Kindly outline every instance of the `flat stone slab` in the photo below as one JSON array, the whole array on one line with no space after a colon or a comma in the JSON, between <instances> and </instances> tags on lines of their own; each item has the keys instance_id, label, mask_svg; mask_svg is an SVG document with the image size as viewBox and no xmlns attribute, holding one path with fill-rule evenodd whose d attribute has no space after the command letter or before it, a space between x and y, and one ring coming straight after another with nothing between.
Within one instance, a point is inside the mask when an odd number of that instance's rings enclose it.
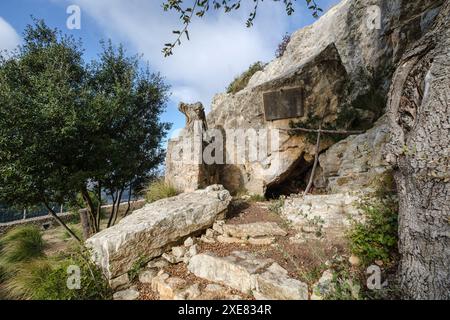
<instances>
[{"instance_id":1,"label":"flat stone slab","mask_svg":"<svg viewBox=\"0 0 450 320\"><path fill-rule=\"evenodd\" d=\"M272 236L286 236L287 232L280 228L276 223L272 222L255 222L257 223L241 224L226 224L222 226L223 233L231 237L239 238L243 239L252 238Z\"/></svg>"},{"instance_id":2,"label":"flat stone slab","mask_svg":"<svg viewBox=\"0 0 450 320\"><path fill-rule=\"evenodd\" d=\"M162 254L176 243L194 233L211 227L216 220L223 218L231 201L230 193L219 185L214 185L205 189L183 194L170 198L157 201L146 205L141 209L135 211L129 216L121 220L118 224L95 235L86 241L86 246L91 249L93 259L102 269L105 275L110 279L120 276L131 270L136 261L149 260Z\"/></svg>"},{"instance_id":3,"label":"flat stone slab","mask_svg":"<svg viewBox=\"0 0 450 320\"><path fill-rule=\"evenodd\" d=\"M351 225L352 220L360 221L362 217L358 206L358 202L361 198L356 195L344 194L331 194L329 195L308 195L304 197L300 196L289 197L285 201L281 211L281 216L289 221L294 227L304 235L320 235L320 237L334 237L343 238L346 232Z\"/></svg>"},{"instance_id":4,"label":"flat stone slab","mask_svg":"<svg viewBox=\"0 0 450 320\"><path fill-rule=\"evenodd\" d=\"M113 300L137 300L139 297L139 292L135 289L137 288L130 288L130 289L119 291L113 294Z\"/></svg>"},{"instance_id":5,"label":"flat stone slab","mask_svg":"<svg viewBox=\"0 0 450 320\"><path fill-rule=\"evenodd\" d=\"M264 258L260 258L254 253L242 251L235 251L230 256L224 257L218 257L210 253L205 253L194 256L190 261L188 266L188 270L198 277L211 281L223 284L240 291L245 294L250 294L259 299L300 300L304 300L308 299L308 289L307 285L299 281L288 276L288 272L271 259Z\"/></svg>"}]
</instances>

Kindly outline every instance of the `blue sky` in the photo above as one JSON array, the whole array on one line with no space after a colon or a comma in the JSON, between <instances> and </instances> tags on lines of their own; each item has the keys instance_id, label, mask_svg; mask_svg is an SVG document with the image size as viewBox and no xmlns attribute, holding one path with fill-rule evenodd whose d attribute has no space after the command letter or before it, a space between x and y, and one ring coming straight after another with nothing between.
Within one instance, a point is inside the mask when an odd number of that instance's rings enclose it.
<instances>
[{"instance_id":1,"label":"blue sky","mask_svg":"<svg viewBox=\"0 0 450 320\"><path fill-rule=\"evenodd\" d=\"M195 19L190 29L191 42L184 41L181 47L177 47L172 57L164 58L161 52L164 43L170 42L173 38L172 30L179 29L180 25L176 14L164 12L161 7L162 0L2 0L0 4L0 50L13 48L20 43L23 29L31 20L30 15L44 19L51 26L82 39L84 46L86 59L90 60L96 57L100 49L99 40L110 38L116 44L123 43L130 54L140 53L149 64L152 71L161 73L172 87L172 96L162 120L174 123L173 130L184 127L184 117L176 110L179 101L188 102L202 101L208 111L211 99L215 93L223 92L225 87L240 73L255 61L267 62L273 59L276 48L284 33L290 33L315 21L302 0L297 0L295 13L291 17L286 16L282 4L266 1L260 6L255 24L252 28L246 29L245 23L252 1L248 0L239 11L226 15L220 12L211 13L205 19ZM66 12L67 7L74 4L81 8L81 30L67 30L66 21L69 16ZM317 3L326 11L340 0L318 0Z\"/></svg>"}]
</instances>

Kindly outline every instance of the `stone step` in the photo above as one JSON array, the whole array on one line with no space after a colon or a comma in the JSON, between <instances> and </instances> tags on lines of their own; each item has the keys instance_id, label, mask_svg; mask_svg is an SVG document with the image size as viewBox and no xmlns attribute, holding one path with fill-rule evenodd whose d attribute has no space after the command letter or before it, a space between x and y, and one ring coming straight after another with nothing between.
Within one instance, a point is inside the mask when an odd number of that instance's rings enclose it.
<instances>
[{"instance_id":1,"label":"stone step","mask_svg":"<svg viewBox=\"0 0 450 320\"><path fill-rule=\"evenodd\" d=\"M225 285L240 291L245 294L253 295L257 299L296 300L308 300L308 286L301 282L288 276L288 272L271 259L264 258L260 258L254 253L242 251L235 251L230 256L224 257L218 257L211 253L204 253L192 257L188 265L188 270L198 277Z\"/></svg>"}]
</instances>

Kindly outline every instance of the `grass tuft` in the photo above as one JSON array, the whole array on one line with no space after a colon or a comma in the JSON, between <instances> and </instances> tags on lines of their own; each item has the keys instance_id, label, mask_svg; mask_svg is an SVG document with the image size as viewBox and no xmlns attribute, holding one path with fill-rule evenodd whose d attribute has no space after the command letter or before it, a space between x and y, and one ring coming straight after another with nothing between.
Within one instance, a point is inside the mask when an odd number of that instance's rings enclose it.
<instances>
[{"instance_id":1,"label":"grass tuft","mask_svg":"<svg viewBox=\"0 0 450 320\"><path fill-rule=\"evenodd\" d=\"M158 180L153 182L152 182L146 191L145 198L148 203L150 203L163 199L173 197L179 194L178 190L174 187L167 183L163 180Z\"/></svg>"}]
</instances>

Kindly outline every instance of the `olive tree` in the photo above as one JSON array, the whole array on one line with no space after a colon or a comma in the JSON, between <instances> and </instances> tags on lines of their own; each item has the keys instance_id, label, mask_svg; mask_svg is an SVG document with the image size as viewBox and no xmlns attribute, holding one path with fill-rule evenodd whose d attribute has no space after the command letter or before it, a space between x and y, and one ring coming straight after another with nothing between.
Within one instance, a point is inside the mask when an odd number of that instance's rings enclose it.
<instances>
[{"instance_id":1,"label":"olive tree","mask_svg":"<svg viewBox=\"0 0 450 320\"><path fill-rule=\"evenodd\" d=\"M105 44L98 60L88 64L84 63L81 44L57 30L51 29L41 20L36 20L25 29L23 45L13 52L0 57L0 202L8 205L25 207L42 204L74 238L80 240L61 220L53 209L52 203L74 203L80 194L87 209L80 212L85 237L100 231L100 206L103 191L112 196L114 203L107 226L113 225L117 219L118 206L126 189L130 195L140 183L153 174L163 160L164 154L161 144L170 126L158 120L166 105L168 88L160 75L149 73L148 68L140 68L139 56L128 57L122 47L114 48L111 43Z\"/></svg>"}]
</instances>

